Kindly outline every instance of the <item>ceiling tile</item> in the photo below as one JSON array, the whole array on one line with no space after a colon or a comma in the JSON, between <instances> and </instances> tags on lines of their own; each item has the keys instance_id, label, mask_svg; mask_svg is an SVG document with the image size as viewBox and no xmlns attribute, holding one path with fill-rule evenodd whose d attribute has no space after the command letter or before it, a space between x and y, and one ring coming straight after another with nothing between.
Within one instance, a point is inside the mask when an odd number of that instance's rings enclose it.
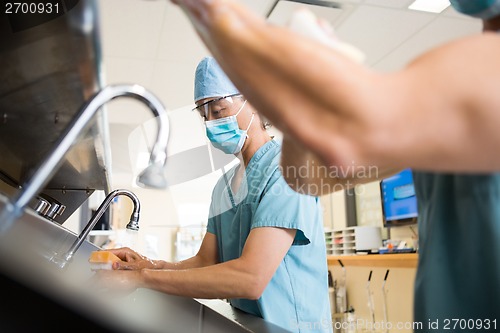
<instances>
[{"instance_id":1,"label":"ceiling tile","mask_svg":"<svg viewBox=\"0 0 500 333\"><path fill-rule=\"evenodd\" d=\"M160 34L167 1L148 1L126 0L106 0L104 1L98 1L101 19L100 26L102 38L103 55L108 56L117 56L133 58L152 59L156 57Z\"/></svg>"},{"instance_id":2,"label":"ceiling tile","mask_svg":"<svg viewBox=\"0 0 500 333\"><path fill-rule=\"evenodd\" d=\"M160 30L160 37L158 45L158 50L156 55L156 59L170 61L177 63L188 62L192 62L192 59L199 59L201 56L209 53L207 49L198 35L187 17L178 6L167 4L165 12L164 23Z\"/></svg>"},{"instance_id":3,"label":"ceiling tile","mask_svg":"<svg viewBox=\"0 0 500 333\"><path fill-rule=\"evenodd\" d=\"M454 39L480 32L482 26L479 20L466 20L449 17L440 17L439 19L432 22L427 26L416 34L409 40L402 44L381 61L373 66L375 68L384 71L390 71L400 69L417 56L435 47L443 44Z\"/></svg>"},{"instance_id":4,"label":"ceiling tile","mask_svg":"<svg viewBox=\"0 0 500 333\"><path fill-rule=\"evenodd\" d=\"M103 58L104 70L104 78L105 84L114 84L129 83L140 84L147 88L150 86L154 68L154 62L149 60L106 56Z\"/></svg>"},{"instance_id":5,"label":"ceiling tile","mask_svg":"<svg viewBox=\"0 0 500 333\"><path fill-rule=\"evenodd\" d=\"M415 0L365 0L364 4L378 6L393 8L408 8L408 6Z\"/></svg>"},{"instance_id":6,"label":"ceiling tile","mask_svg":"<svg viewBox=\"0 0 500 333\"><path fill-rule=\"evenodd\" d=\"M194 75L196 66L203 57L210 54L186 16L178 6L168 5L166 10L165 21L161 31L161 36L158 48L157 59L151 81L151 90L156 93L169 109L174 109L193 103Z\"/></svg>"},{"instance_id":7,"label":"ceiling tile","mask_svg":"<svg viewBox=\"0 0 500 333\"><path fill-rule=\"evenodd\" d=\"M156 62L155 67L151 82L151 91L157 95L162 100L166 107L170 110L176 109L184 106L193 104L194 78L195 70L198 63L202 58L200 57L195 59L191 57L189 61L178 63L174 61L160 61Z\"/></svg>"},{"instance_id":8,"label":"ceiling tile","mask_svg":"<svg viewBox=\"0 0 500 333\"><path fill-rule=\"evenodd\" d=\"M367 63L370 65L377 62L396 47L405 41L436 17L432 14L370 6L359 6L336 30L339 38L355 46L365 53L367 57Z\"/></svg>"}]
</instances>

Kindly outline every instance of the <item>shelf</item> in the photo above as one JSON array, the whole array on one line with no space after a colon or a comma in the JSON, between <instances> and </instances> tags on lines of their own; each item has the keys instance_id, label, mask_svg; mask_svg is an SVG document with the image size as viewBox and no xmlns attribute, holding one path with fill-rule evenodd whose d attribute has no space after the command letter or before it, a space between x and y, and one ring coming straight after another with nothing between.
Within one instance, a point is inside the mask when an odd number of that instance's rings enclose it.
<instances>
[{"instance_id":1,"label":"shelf","mask_svg":"<svg viewBox=\"0 0 500 333\"><path fill-rule=\"evenodd\" d=\"M396 254L386 254L348 255L328 255L327 258L328 265L339 265L338 260L341 260L344 266L353 266L376 267L385 267L408 268L416 268L418 260L418 253L398 253Z\"/></svg>"}]
</instances>

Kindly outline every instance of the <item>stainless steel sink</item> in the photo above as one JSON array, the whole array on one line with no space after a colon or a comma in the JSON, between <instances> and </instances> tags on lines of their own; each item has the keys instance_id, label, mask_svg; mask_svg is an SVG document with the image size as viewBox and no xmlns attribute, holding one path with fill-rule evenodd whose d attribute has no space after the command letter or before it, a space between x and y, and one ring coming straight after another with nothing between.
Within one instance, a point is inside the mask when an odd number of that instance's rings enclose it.
<instances>
[{"instance_id":1,"label":"stainless steel sink","mask_svg":"<svg viewBox=\"0 0 500 333\"><path fill-rule=\"evenodd\" d=\"M49 260L58 251L66 251L78 236L63 226L45 219L27 210L0 240L0 252L2 256L0 263L0 272L19 282L26 288L33 290L63 307L71 310L87 320L103 323L116 332L227 332L236 333L240 332L279 333L287 331L262 319L235 309L223 300L205 300L174 296L147 289L140 289L128 294L111 294L104 291L95 290L89 282L93 274L88 261L91 252L100 248L85 240L68 265L63 269ZM7 198L0 195L0 212L3 208ZM49 314L46 320L55 320Z\"/></svg>"}]
</instances>

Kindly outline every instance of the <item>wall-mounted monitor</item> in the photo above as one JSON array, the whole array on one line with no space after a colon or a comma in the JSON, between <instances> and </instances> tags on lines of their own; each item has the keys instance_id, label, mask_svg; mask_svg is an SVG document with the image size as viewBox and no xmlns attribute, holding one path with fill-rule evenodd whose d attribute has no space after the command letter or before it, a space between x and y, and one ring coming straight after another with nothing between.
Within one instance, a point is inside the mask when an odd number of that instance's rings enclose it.
<instances>
[{"instance_id":1,"label":"wall-mounted monitor","mask_svg":"<svg viewBox=\"0 0 500 333\"><path fill-rule=\"evenodd\" d=\"M392 227L406 225L416 224L418 215L417 204L417 200L413 181L413 177L411 169L406 169L390 177L383 179L380 183L380 190L382 203L383 217L383 222L385 227Z\"/></svg>"}]
</instances>

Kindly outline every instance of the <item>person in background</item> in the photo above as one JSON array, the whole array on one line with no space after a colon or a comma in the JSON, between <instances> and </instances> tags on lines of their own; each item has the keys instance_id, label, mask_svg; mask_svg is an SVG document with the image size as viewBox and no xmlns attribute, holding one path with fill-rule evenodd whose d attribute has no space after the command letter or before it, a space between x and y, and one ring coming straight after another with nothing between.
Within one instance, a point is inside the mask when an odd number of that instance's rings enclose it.
<instances>
[{"instance_id":1,"label":"person in background","mask_svg":"<svg viewBox=\"0 0 500 333\"><path fill-rule=\"evenodd\" d=\"M207 136L215 148L237 156L239 162L221 177L213 190L206 235L197 254L193 257L176 263L159 260L151 260L128 248L122 248L109 250L125 261L121 264L115 264L113 272L98 272L99 283L110 288L133 288L142 287L154 289L170 294L199 298L213 298L228 299L232 306L251 314L261 317L292 332L332 332L331 315L328 293L328 272L321 205L318 197L298 193L289 188L282 175L279 167L281 144L270 137L258 113L239 92L212 57L206 57L197 66L195 80L195 107L204 121Z\"/></svg>"},{"instance_id":2,"label":"person in background","mask_svg":"<svg viewBox=\"0 0 500 333\"><path fill-rule=\"evenodd\" d=\"M472 323L468 331L497 329L500 318L500 198L500 130L500 0L451 0L451 4L458 12L482 19L484 32L451 41L422 54L401 70L390 73L379 73L353 61L330 47L281 27L274 26L233 0L171 0L183 8L204 42L230 78L255 107L284 134L281 167L321 165L330 168L358 168L373 164L379 168L378 175L361 179L353 172L344 177L318 177L309 172L310 177L297 177L293 174L283 173L288 182L295 190L307 192L308 185L317 184L326 191L336 187L321 184L361 183L378 179L408 167L413 169L419 212L419 256L414 295L414 320L423 331L430 331L429 322L438 323L439 330L452 327L454 319Z\"/></svg>"}]
</instances>

